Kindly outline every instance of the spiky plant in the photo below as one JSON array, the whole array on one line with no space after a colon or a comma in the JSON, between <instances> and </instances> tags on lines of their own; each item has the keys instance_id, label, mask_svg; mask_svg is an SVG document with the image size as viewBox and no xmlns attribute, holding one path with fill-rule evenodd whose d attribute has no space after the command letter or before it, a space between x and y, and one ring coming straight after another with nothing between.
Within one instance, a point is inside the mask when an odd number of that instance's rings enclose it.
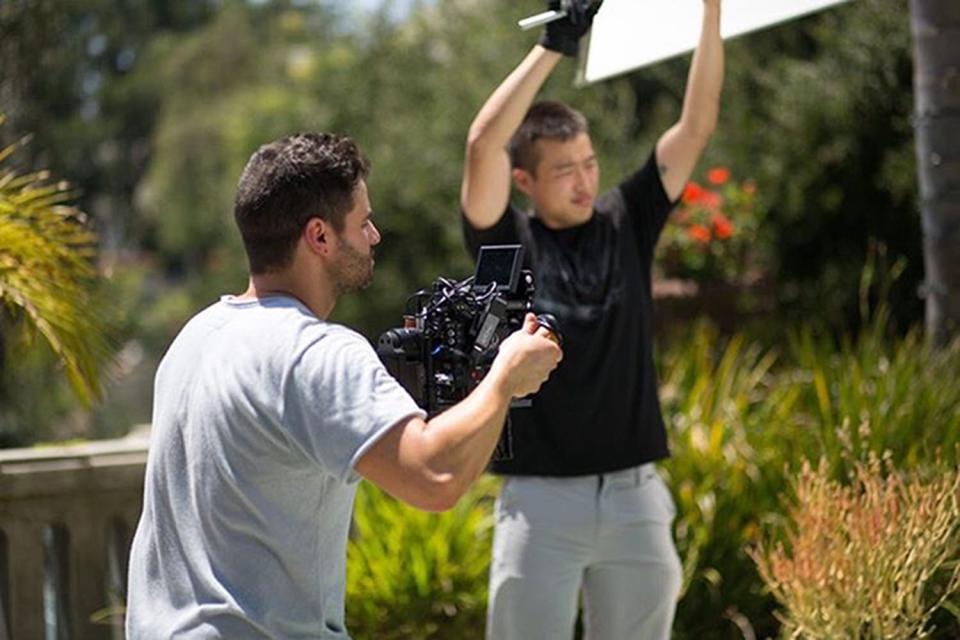
<instances>
[{"instance_id":1,"label":"spiky plant","mask_svg":"<svg viewBox=\"0 0 960 640\"><path fill-rule=\"evenodd\" d=\"M933 634L929 622L934 613L960 591L960 472L939 464L932 479L918 473L902 474L874 453L866 462L856 462L849 485L835 480L825 459L816 467L806 462L796 483L796 502L790 510L791 525L784 542L757 547L751 552L764 581L782 606L783 637L808 639L859 638L882 639L925 638Z\"/></svg>"},{"instance_id":2,"label":"spiky plant","mask_svg":"<svg viewBox=\"0 0 960 640\"><path fill-rule=\"evenodd\" d=\"M53 181L47 171L20 173L9 161L22 143L18 142L0 149L0 303L16 325L25 327L30 338L40 334L63 365L67 377L77 396L87 405L101 394L100 371L109 354L104 323L93 302L93 294L97 273L92 260L95 249L96 236L88 227L83 213L68 204L73 194L66 183ZM5 119L0 114L0 126Z\"/></svg>"}]
</instances>

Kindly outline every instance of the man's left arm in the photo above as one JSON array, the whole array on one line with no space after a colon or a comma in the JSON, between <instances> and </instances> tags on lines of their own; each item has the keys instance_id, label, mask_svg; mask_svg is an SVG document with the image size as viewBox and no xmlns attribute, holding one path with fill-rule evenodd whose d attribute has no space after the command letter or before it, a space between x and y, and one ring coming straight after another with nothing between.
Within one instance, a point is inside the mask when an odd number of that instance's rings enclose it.
<instances>
[{"instance_id":1,"label":"man's left arm","mask_svg":"<svg viewBox=\"0 0 960 640\"><path fill-rule=\"evenodd\" d=\"M704 0L702 29L699 43L692 58L680 120L660 137L656 145L656 153L658 168L665 191L671 202L679 198L717 124L720 98L724 74L724 53L720 30L721 0Z\"/></svg>"}]
</instances>

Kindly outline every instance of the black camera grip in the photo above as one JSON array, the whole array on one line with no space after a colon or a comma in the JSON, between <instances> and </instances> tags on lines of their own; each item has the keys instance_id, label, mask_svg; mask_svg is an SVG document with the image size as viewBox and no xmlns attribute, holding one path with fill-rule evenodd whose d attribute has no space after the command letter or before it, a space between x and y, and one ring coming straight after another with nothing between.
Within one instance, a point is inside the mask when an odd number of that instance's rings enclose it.
<instances>
[{"instance_id":1,"label":"black camera grip","mask_svg":"<svg viewBox=\"0 0 960 640\"><path fill-rule=\"evenodd\" d=\"M561 348L563 344L563 336L559 328L559 324L554 315L548 313L537 314L536 319L539 326L547 330L552 335L548 336L555 341Z\"/></svg>"}]
</instances>

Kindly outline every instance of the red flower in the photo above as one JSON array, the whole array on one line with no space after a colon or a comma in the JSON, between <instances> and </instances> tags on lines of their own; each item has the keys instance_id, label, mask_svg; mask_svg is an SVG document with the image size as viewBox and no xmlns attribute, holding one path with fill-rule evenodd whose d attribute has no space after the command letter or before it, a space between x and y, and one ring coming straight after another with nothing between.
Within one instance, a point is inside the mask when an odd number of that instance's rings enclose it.
<instances>
[{"instance_id":1,"label":"red flower","mask_svg":"<svg viewBox=\"0 0 960 640\"><path fill-rule=\"evenodd\" d=\"M751 195L755 194L756 190L756 185L753 181L748 181L744 183L742 188L744 193Z\"/></svg>"},{"instance_id":2,"label":"red flower","mask_svg":"<svg viewBox=\"0 0 960 640\"><path fill-rule=\"evenodd\" d=\"M703 188L695 182L690 181L685 187L682 197L682 203L694 203L700 200L704 192Z\"/></svg>"},{"instance_id":3,"label":"red flower","mask_svg":"<svg viewBox=\"0 0 960 640\"><path fill-rule=\"evenodd\" d=\"M716 213L711 218L711 220L715 237L721 240L726 239L732 236L734 229L732 222L727 217L720 213Z\"/></svg>"},{"instance_id":4,"label":"red flower","mask_svg":"<svg viewBox=\"0 0 960 640\"><path fill-rule=\"evenodd\" d=\"M716 167L708 171L707 177L709 182L715 185L723 185L730 179L730 170L724 167Z\"/></svg>"},{"instance_id":5,"label":"red flower","mask_svg":"<svg viewBox=\"0 0 960 640\"><path fill-rule=\"evenodd\" d=\"M717 192L709 190L703 190L700 196L699 201L702 205L708 209L715 210L722 206L723 202L722 196Z\"/></svg>"},{"instance_id":6,"label":"red flower","mask_svg":"<svg viewBox=\"0 0 960 640\"><path fill-rule=\"evenodd\" d=\"M706 226L699 224L694 224L687 228L687 232L691 239L701 244L706 244L710 242L711 238L711 232Z\"/></svg>"}]
</instances>

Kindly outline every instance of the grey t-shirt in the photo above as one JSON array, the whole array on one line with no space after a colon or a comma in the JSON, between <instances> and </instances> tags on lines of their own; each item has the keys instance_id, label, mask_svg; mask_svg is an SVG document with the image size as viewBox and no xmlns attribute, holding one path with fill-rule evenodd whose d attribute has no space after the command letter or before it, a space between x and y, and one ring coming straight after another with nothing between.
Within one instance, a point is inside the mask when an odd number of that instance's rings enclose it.
<instances>
[{"instance_id":1,"label":"grey t-shirt","mask_svg":"<svg viewBox=\"0 0 960 640\"><path fill-rule=\"evenodd\" d=\"M388 374L365 339L349 329L319 320L300 302L284 295L248 302L228 296L195 316L174 340L156 374L151 442L147 467L143 513L132 545L128 588L127 637L133 640L149 638L348 638L344 623L345 558L347 538L357 481L354 465L378 438L405 418L424 414L400 385Z\"/></svg>"}]
</instances>

